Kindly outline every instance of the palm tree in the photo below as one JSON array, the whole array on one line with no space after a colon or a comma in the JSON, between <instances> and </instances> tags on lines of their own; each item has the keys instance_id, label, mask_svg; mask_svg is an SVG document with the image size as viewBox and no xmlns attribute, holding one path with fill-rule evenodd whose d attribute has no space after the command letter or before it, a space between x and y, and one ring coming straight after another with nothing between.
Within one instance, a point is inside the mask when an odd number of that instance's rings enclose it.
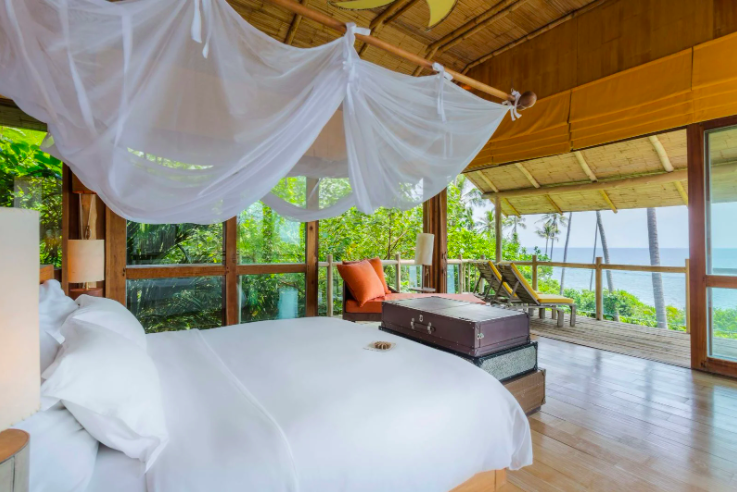
<instances>
[{"instance_id":1,"label":"palm tree","mask_svg":"<svg viewBox=\"0 0 737 492\"><path fill-rule=\"evenodd\" d=\"M511 224L513 228L513 237L517 238L518 232L518 228L526 229L525 218L520 216L511 216L509 219Z\"/></svg>"},{"instance_id":2,"label":"palm tree","mask_svg":"<svg viewBox=\"0 0 737 492\"><path fill-rule=\"evenodd\" d=\"M564 252L563 263L567 263L567 256L570 238L572 217L572 212L569 212L567 223L566 239L564 248ZM560 295L563 295L564 291L565 268L564 266L561 273L560 290Z\"/></svg>"},{"instance_id":3,"label":"palm tree","mask_svg":"<svg viewBox=\"0 0 737 492\"><path fill-rule=\"evenodd\" d=\"M556 226L551 222L546 222L535 232L538 236L546 239L545 253L547 256L548 250L548 246L550 239L554 237L557 233Z\"/></svg>"},{"instance_id":4,"label":"palm tree","mask_svg":"<svg viewBox=\"0 0 737 492\"><path fill-rule=\"evenodd\" d=\"M483 195L480 190L473 185L473 184L465 175L461 174L456 177L455 182L455 186L459 189L460 199L461 203L465 206L480 207L488 203L483 197Z\"/></svg>"},{"instance_id":5,"label":"palm tree","mask_svg":"<svg viewBox=\"0 0 737 492\"><path fill-rule=\"evenodd\" d=\"M479 231L485 234L490 238L494 236L495 232L495 218L493 209L486 211L481 220L476 223L477 227Z\"/></svg>"},{"instance_id":6,"label":"palm tree","mask_svg":"<svg viewBox=\"0 0 737 492\"><path fill-rule=\"evenodd\" d=\"M601 240L604 257L605 264L610 264L610 258L608 246L602 220L600 211L596 211L598 229ZM607 270L606 272L608 287L610 294L614 292L613 280L611 270ZM616 307L613 316L614 320L619 322L618 310L617 312Z\"/></svg>"},{"instance_id":7,"label":"palm tree","mask_svg":"<svg viewBox=\"0 0 737 492\"><path fill-rule=\"evenodd\" d=\"M662 276L660 273L653 272L652 277L653 291L656 314L657 326L660 328L667 328L667 318L665 306ZM647 222L650 260L652 266L660 266L659 246L657 226L656 212L654 208L647 208Z\"/></svg>"},{"instance_id":8,"label":"palm tree","mask_svg":"<svg viewBox=\"0 0 737 492\"><path fill-rule=\"evenodd\" d=\"M545 224L549 224L552 226L548 229L551 233L549 238L551 240L550 257L552 261L554 246L555 241L557 241L557 237L560 232L560 226L566 226L568 220L563 216L556 213L548 213L543 215L543 217L537 222L542 222ZM546 255L547 253L547 246L546 248Z\"/></svg>"}]
</instances>

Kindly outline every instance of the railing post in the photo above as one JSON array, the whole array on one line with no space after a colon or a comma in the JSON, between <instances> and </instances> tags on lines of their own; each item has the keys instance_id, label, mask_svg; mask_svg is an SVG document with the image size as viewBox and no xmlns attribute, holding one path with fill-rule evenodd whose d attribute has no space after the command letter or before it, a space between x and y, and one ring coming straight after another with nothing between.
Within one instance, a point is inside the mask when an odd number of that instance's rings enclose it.
<instances>
[{"instance_id":1,"label":"railing post","mask_svg":"<svg viewBox=\"0 0 737 492\"><path fill-rule=\"evenodd\" d=\"M478 284L480 289L480 293L484 293L485 289L484 290L485 285L485 281L483 277L480 277L480 280ZM486 260L486 258L484 254L482 254L481 257L482 260Z\"/></svg>"},{"instance_id":2,"label":"railing post","mask_svg":"<svg viewBox=\"0 0 737 492\"><path fill-rule=\"evenodd\" d=\"M462 251L459 255L460 264L459 265L459 293L463 293L464 291L465 270L463 262L463 258Z\"/></svg>"},{"instance_id":3,"label":"railing post","mask_svg":"<svg viewBox=\"0 0 737 492\"><path fill-rule=\"evenodd\" d=\"M595 280L595 299L596 305L595 309L596 313L596 319L600 321L603 320L603 294L602 271L602 257L596 257L596 261Z\"/></svg>"},{"instance_id":4,"label":"railing post","mask_svg":"<svg viewBox=\"0 0 737 492\"><path fill-rule=\"evenodd\" d=\"M401 257L399 252L395 254L396 265L395 276L396 288L397 292L401 292Z\"/></svg>"},{"instance_id":5,"label":"railing post","mask_svg":"<svg viewBox=\"0 0 737 492\"><path fill-rule=\"evenodd\" d=\"M686 257L685 262L685 270L686 304L685 315L686 329L686 333L691 334L691 323L690 314L691 310L690 289L690 259Z\"/></svg>"},{"instance_id":6,"label":"railing post","mask_svg":"<svg viewBox=\"0 0 737 492\"><path fill-rule=\"evenodd\" d=\"M538 289L538 258L536 254L535 254L533 255L532 256L532 288L537 291Z\"/></svg>"},{"instance_id":7,"label":"railing post","mask_svg":"<svg viewBox=\"0 0 737 492\"><path fill-rule=\"evenodd\" d=\"M327 254L327 261L328 263L326 276L327 280L327 316L332 318L333 314L333 258L332 254Z\"/></svg>"}]
</instances>

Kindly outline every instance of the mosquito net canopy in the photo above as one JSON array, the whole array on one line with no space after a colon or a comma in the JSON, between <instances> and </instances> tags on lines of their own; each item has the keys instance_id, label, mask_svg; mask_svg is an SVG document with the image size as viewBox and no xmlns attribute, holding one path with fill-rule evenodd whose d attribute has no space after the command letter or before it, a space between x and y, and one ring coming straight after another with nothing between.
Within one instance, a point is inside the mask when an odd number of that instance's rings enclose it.
<instances>
[{"instance_id":1,"label":"mosquito net canopy","mask_svg":"<svg viewBox=\"0 0 737 492\"><path fill-rule=\"evenodd\" d=\"M396 73L360 59L354 48L355 26L350 26L344 37L316 48L302 49L284 45L247 24L224 0L136 0L112 3L102 0L2 0L0 7L0 93L14 100L25 112L48 124L47 151L59 158L116 213L131 220L152 223L212 223L224 221L260 199L283 215L302 222L338 215L353 206L368 214L380 207L410 208L437 194L471 161L497 128L508 107L483 100L454 85L438 65L434 76L414 77Z\"/></svg>"}]
</instances>

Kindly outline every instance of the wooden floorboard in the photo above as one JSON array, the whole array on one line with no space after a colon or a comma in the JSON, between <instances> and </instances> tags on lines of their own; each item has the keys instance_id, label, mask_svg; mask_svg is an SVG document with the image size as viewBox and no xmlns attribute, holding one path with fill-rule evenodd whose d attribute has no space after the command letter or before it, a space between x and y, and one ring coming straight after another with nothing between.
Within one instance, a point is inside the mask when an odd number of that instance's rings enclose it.
<instances>
[{"instance_id":1,"label":"wooden floorboard","mask_svg":"<svg viewBox=\"0 0 737 492\"><path fill-rule=\"evenodd\" d=\"M670 365L543 337L537 337L539 344L540 366L547 370L547 401L540 411L529 417L534 449L534 464L508 474L509 485L503 491L737 491L737 381Z\"/></svg>"},{"instance_id":2,"label":"wooden floorboard","mask_svg":"<svg viewBox=\"0 0 737 492\"><path fill-rule=\"evenodd\" d=\"M557 327L556 321L549 318L543 319L533 316L531 320L531 332L539 336L577 344L608 351L647 359L683 367L690 367L690 335L684 332L647 327L612 321L600 321L590 318L579 316L575 327L570 327L568 315L565 319L564 327Z\"/></svg>"}]
</instances>

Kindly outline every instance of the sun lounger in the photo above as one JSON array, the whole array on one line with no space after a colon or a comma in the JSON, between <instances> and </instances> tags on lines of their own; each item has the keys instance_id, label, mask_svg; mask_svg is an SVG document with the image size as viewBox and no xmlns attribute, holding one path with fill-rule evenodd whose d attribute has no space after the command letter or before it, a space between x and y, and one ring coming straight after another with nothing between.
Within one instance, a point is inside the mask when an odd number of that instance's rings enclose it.
<instances>
[{"instance_id":1,"label":"sun lounger","mask_svg":"<svg viewBox=\"0 0 737 492\"><path fill-rule=\"evenodd\" d=\"M576 307L573 299L558 295L540 293L534 290L513 262L509 264L498 264L497 268L505 282L511 286L513 296L519 297L520 302L528 307L536 307L540 309L541 318L543 317L545 308L553 309L557 311L557 326L563 327L563 312L560 306L567 306L571 309L570 324L573 327L576 321Z\"/></svg>"},{"instance_id":2,"label":"sun lounger","mask_svg":"<svg viewBox=\"0 0 737 492\"><path fill-rule=\"evenodd\" d=\"M492 303L502 303L507 304L520 302L517 296L512 295L512 290L508 283L504 282L500 273L494 264L490 261L482 263L477 263L476 265L479 272L479 282L482 278L486 283L483 294L479 295L487 302Z\"/></svg>"}]
</instances>

